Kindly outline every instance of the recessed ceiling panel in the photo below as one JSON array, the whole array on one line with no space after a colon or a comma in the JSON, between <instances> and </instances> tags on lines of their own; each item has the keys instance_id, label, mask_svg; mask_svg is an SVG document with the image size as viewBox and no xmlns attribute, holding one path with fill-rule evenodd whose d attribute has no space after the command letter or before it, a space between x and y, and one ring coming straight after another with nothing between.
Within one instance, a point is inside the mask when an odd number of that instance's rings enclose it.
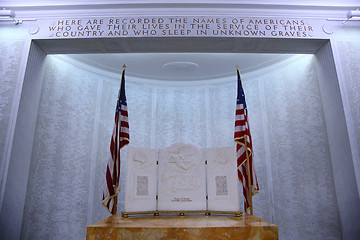
<instances>
[{"instance_id":1,"label":"recessed ceiling panel","mask_svg":"<svg viewBox=\"0 0 360 240\"><path fill-rule=\"evenodd\" d=\"M249 53L115 53L109 53L107 54L81 54L65 55L70 59L89 66L93 69L97 69L111 73L120 74L124 63L127 67L127 74L139 78L159 80L167 80L171 81L176 80L186 81L197 80L204 80L221 78L235 75L236 67L238 65L241 72L246 73L252 72L289 59L296 55L290 54L271 54Z\"/></svg>"}]
</instances>

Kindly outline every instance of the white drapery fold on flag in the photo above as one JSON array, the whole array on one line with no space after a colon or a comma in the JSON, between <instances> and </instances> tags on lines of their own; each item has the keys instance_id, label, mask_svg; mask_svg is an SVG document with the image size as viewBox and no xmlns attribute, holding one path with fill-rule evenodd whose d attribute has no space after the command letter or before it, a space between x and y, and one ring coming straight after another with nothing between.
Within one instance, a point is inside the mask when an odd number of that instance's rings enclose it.
<instances>
[{"instance_id":1,"label":"white drapery fold on flag","mask_svg":"<svg viewBox=\"0 0 360 240\"><path fill-rule=\"evenodd\" d=\"M237 68L237 91L237 102L236 107L235 122L234 141L236 142L237 160L237 169L239 181L241 182L243 188L244 204L244 208L245 212L250 211L252 215L252 196L259 192L259 188L253 160L252 142L248 120L248 116L246 103L239 70Z\"/></svg>"},{"instance_id":2,"label":"white drapery fold on flag","mask_svg":"<svg viewBox=\"0 0 360 240\"><path fill-rule=\"evenodd\" d=\"M107 208L109 212L113 215L117 213L117 197L120 191L120 150L129 143L129 127L127 105L125 91L125 69L123 69L122 73L120 86L117 103L115 114L115 123L113 129L110 145L110 154L107 166L106 173L106 185L103 194L102 205Z\"/></svg>"}]
</instances>

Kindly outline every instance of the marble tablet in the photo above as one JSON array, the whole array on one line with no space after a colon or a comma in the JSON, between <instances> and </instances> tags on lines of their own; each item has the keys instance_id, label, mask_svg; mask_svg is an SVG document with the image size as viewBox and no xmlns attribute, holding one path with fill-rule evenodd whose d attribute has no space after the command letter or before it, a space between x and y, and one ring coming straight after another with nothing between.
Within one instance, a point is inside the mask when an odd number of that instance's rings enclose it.
<instances>
[{"instance_id":1,"label":"marble tablet","mask_svg":"<svg viewBox=\"0 0 360 240\"><path fill-rule=\"evenodd\" d=\"M195 146L190 144L176 143L167 148L159 150L159 167L158 190L158 210L163 211L194 210L206 210L206 183L205 164L204 153Z\"/></svg>"},{"instance_id":2,"label":"marble tablet","mask_svg":"<svg viewBox=\"0 0 360 240\"><path fill-rule=\"evenodd\" d=\"M156 149L142 148L128 147L127 162L126 188L125 199L125 212L142 211L156 211L156 195L157 173L157 168L156 164L157 158L157 153Z\"/></svg>"},{"instance_id":3,"label":"marble tablet","mask_svg":"<svg viewBox=\"0 0 360 240\"><path fill-rule=\"evenodd\" d=\"M239 184L237 176L236 151L235 147L223 147L219 148L213 148L207 149L206 155L208 164L207 165L207 172L208 198L208 210L219 211L240 211L239 196Z\"/></svg>"}]
</instances>

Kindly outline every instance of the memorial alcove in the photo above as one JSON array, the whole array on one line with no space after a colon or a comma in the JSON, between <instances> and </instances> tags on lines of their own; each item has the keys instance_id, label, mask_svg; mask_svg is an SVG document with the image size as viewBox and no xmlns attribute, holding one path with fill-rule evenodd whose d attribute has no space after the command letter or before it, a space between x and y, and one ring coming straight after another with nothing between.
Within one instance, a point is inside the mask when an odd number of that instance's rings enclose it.
<instances>
[{"instance_id":1,"label":"memorial alcove","mask_svg":"<svg viewBox=\"0 0 360 240\"><path fill-rule=\"evenodd\" d=\"M349 21L343 25L347 11L359 8L358 0L296 1L267 1L225 0L218 2L214 0L178 1L128 1L118 0L101 2L92 0L70 1L38 1L4 0L0 6L16 11L16 19L25 20L17 25L0 21L0 131L0 206L0 239L83 239L86 226L108 215L99 203L104 180L103 175L109 141L105 128L112 128L114 105L119 79L118 74L108 75L91 67L52 56L50 54L121 53L134 54L187 52L191 53L308 54L312 55L292 59L281 66L268 66L259 71L242 73L251 112L251 128L256 141L257 170L260 175L260 194L255 197L255 215L279 225L280 239L357 239L359 235L360 148L359 76L359 22ZM313 36L270 36L270 38L242 36L174 37L88 37L80 39L58 39L48 31L58 20L100 18L185 16L189 19L199 16L219 16L263 19L301 18L317 27ZM203 85L181 86L139 83L131 76L133 67L129 64L127 73L129 101L135 99L150 102L149 95L158 97L167 92L166 99L176 93L189 99L191 91L207 105L201 108L199 99L193 106L184 104L176 109L219 109L218 103L214 104L200 96L207 95L211 99L219 99L211 87L219 87L219 93L227 99L231 99L232 84L235 80L231 77ZM231 135L233 111L229 109L225 116L227 135ZM130 113L138 119L139 112L150 113L145 104L140 106L136 101L137 110ZM130 126L147 133L147 127L133 120ZM206 117L205 127L211 125L218 112L206 111L214 114ZM197 112L191 124L197 123L201 112ZM203 137L215 146L214 138ZM148 90L144 97L137 90ZM132 144L138 142L135 131ZM172 110L170 102L163 108ZM234 102L227 100L230 109ZM153 130L159 129L152 121ZM101 121L103 116L109 121ZM232 65L230 72L236 69Z\"/></svg>"},{"instance_id":2,"label":"memorial alcove","mask_svg":"<svg viewBox=\"0 0 360 240\"><path fill-rule=\"evenodd\" d=\"M46 166L40 164L48 164L52 165L51 161L44 162L31 160L37 153L40 160L43 147L52 145L50 140L53 136L49 135L47 141L42 142L41 138L47 136L39 134L38 129L50 123L51 121L46 123L41 121L42 117L46 117L47 113L40 109L42 107L48 108L49 112L54 106L56 111L51 113L56 115L61 112L66 116L58 115L59 118L63 117L65 120L70 118L79 120L78 124L85 126L90 123L83 122L81 118L76 117L74 112L67 116L68 109L61 109L62 104L58 105L61 101L71 102L70 96L77 96L74 93L82 94L83 90L88 88L87 84L77 84L75 89L66 89L62 82L58 82L60 95L56 94L56 87L55 95L50 94L52 91L46 92L50 95L47 96L48 100L41 100L44 95L44 89L47 89L44 81L58 78L53 74L61 73L61 68L56 68L57 62L59 67L62 64L67 65L68 70L72 70L73 65L52 56L49 56L50 65L45 68L44 78L41 78L41 66L47 54L99 53L129 53L133 52L137 54L142 53L146 54L146 52L153 53L176 53L183 52L198 53L215 52L224 54L229 53L233 54L240 53L271 53L292 54L299 53L310 54L305 56L293 58L293 63L287 62L282 66L292 66L292 72L301 70L301 66L310 71L312 77L306 79L314 81L311 89L315 91L310 93L308 86L297 86L305 92L309 90L308 94L315 98L320 119L325 120L321 115L323 107L325 113L327 105L322 106L321 102L320 91L326 91L321 95L326 97L327 88L318 88L317 83L321 86L326 85L324 81L336 81L335 74L325 80L322 75L322 66L327 65L327 74L334 74L334 70L331 65L333 60L330 53L329 42L326 40L305 40L283 39L247 39L225 38L218 39L214 38L187 38L189 39L179 38L160 39L152 38L143 38L139 39L100 39L46 40L34 40L31 47L25 79L20 108L24 111L20 111L18 121L16 127L16 132L14 142L15 147L21 145L25 151L15 153L13 157L14 161L20 161L20 159L29 159L29 167L30 171L28 189L24 189L23 196L26 197L24 215L22 219L23 223L23 228L22 233L24 237L39 234L52 234L64 227L69 227L63 215L52 212L48 213L48 217L52 218L54 222L59 223L59 228L55 227L51 230L41 230L34 227L45 223L40 219L37 223L30 213L40 211L40 207L37 203L42 203L36 199L36 192L42 192L41 187L38 188L37 180L40 176L48 174L44 171L39 171L40 168ZM285 193L283 187L285 186L281 184L270 184L272 181L283 182L285 175L280 174L275 169L287 171L293 174L298 170L292 168L296 166L289 165L277 166L280 162L275 163L277 159L283 159L281 156L282 152L276 151L276 145L279 140L280 135L277 137L271 134L276 134L276 131L264 131L263 127L271 128L275 125L267 125L262 111L256 110L256 116L252 119L261 119L261 127L256 124L252 124L252 128L256 133L253 134L263 137L263 144L269 148L265 148L256 153L260 157L262 154L267 162L262 162L265 164L258 164L259 172L264 172L260 175L263 177L262 185L264 189L263 196L258 195L258 200L255 198L256 207L261 214L264 214L264 218L270 221L278 221L283 230L285 235L289 233L292 226L285 223L286 219L281 207L286 206L286 202L281 202L281 199L287 199L280 196ZM96 201L97 196L102 189L101 177L105 165L106 159L104 159L99 162L95 162L93 166L86 166L86 161L79 164L74 164L75 169L74 174L77 172L82 172L81 165L91 172L77 176L90 180L89 186L96 186L89 189L89 194L94 197L89 197L85 194L88 198L81 206L85 207L86 211L86 222L84 222L84 216L78 212L74 212L73 216L69 213L69 222L76 219L82 219L76 227L81 229L83 225L89 224L97 220L101 216L107 215L105 210L94 206L99 205ZM246 93L250 99L255 99L257 89L263 91L266 89L262 83L266 79L271 83L271 78L275 78L282 75L283 71L276 68L276 72L265 67L265 70L252 75L244 73L243 77L245 87L251 84L256 84L263 87L257 88L255 87L251 88L253 92ZM110 77L106 76L104 77L89 71L89 66L86 70L79 68L79 73L73 72L73 76L79 76L83 80L84 76L89 77L94 83L100 78L110 78L107 82L109 83L107 87L111 86L110 95L116 96L118 85L118 79L114 75ZM268 104L270 100L274 100L273 104L268 105L266 109L271 110L272 106L275 111L281 111L278 113L285 113L276 105L280 103L291 102L289 99L284 102L283 99L279 98L275 100L269 92L268 98L264 98L265 94L261 94L262 99L257 99L257 102L249 101L249 107L254 103L253 107L259 105L263 107ZM212 91L219 86L224 89L222 93L224 96L229 89L234 89L235 75L229 76L224 80L217 83L206 83L211 87L206 87L208 91ZM85 136L85 140L87 136L93 138L93 129L87 133L82 131L85 129L79 125L72 125L68 121L63 121L61 125L57 125L57 129L61 128L68 129L74 134L80 136ZM98 124L111 128L112 126L112 120L114 100L107 97L106 103L108 107L106 112L97 112L98 116L102 114L107 115L108 122L103 122L98 119ZM102 103L96 101L96 99L92 94L93 98L88 96L83 99L84 103L89 103L84 105L82 104L75 107L80 112L90 110L95 106ZM143 83L141 89L145 89L156 88L162 89L160 91L169 91L164 89L168 88L172 91L179 91L189 99L189 96L178 86L167 86L157 87L160 85ZM134 86L138 87L142 85L136 82L131 76L127 76L127 88L129 105L134 100L130 100L130 96L134 96ZM325 158L326 170L322 174L327 176L329 173L330 162L327 150L327 143L323 142L324 146L323 150L326 154L318 158L324 160ZM93 142L91 146L88 145L85 149L79 148L82 152L86 152L90 156L96 160L97 153L93 147L99 147ZM227 125L227 129L231 128L229 133L231 138L232 124L232 117L233 113L232 109L227 109ZM104 137L101 141L101 148L97 150L101 152L106 155L108 147L108 137ZM205 87L198 82L192 86L187 86L187 88L197 92ZM199 109L204 109L198 103L204 103L205 109L211 102L196 101L198 106L190 106L192 110ZM295 198L299 197L295 194L290 194L292 201L289 201L289 209L292 204L297 204L299 203ZM313 125L312 128L319 127L322 131L321 136L324 136L325 122L317 126ZM136 102L137 106L141 106L144 111L147 107L148 101L144 101L140 104ZM67 158L71 159L75 152L65 152ZM66 207L61 205L54 208L59 212ZM74 228L70 230L75 232L81 236L83 230L79 231ZM297 98L292 99L292 101L302 101L302 95ZM69 167L68 171L72 171L71 165L63 167L63 171ZM271 172L265 165L269 164L275 172ZM268 119L270 123L276 124L276 118L274 119ZM301 209L297 207L295 212L288 211L290 214L294 214ZM164 112L173 106L169 105L164 108ZM332 219L323 215L317 216L321 218ZM284 142L288 136L285 132L281 132L285 137ZM48 166L56 171L60 170L53 166ZM27 111L30 109L37 109L39 107L39 111ZM233 68L235 73L235 65L240 63L234 62ZM206 137L198 142L208 141ZM333 206L334 202L329 201L329 206ZM298 155L298 159L304 160L303 157ZM98 91L89 91L96 95ZM196 118L193 124L199 124ZM60 201L64 201L64 197L60 196ZM131 72L131 66L128 66L128 71ZM142 125L142 129L146 129L146 125ZM294 77L292 74L283 76ZM119 68L121 68L122 62L119 62ZM267 88L271 90L272 83ZM213 101L216 99L216 95L213 95ZM271 190L270 186L278 188ZM313 200L313 196L306 199ZM103 128L97 130L98 134ZM299 177L296 173L294 179ZM335 227L337 223L331 222ZM261 133L268 134L264 137ZM309 170L308 168L304 168L303 171ZM331 178L326 181L331 183ZM317 64L317 70L313 67ZM300 76L301 72L295 72ZM69 90L68 94L63 90ZM137 93L138 98L142 94ZM89 126L93 128L93 122ZM135 135L134 140L139 139ZM73 207L67 210L73 211ZM331 214L337 214L334 210ZM302 164L297 166L301 169ZM305 225L306 219L302 220ZM225 82L225 85L223 86L221 82ZM320 232L319 235L327 233ZM321 161L318 163L322 164L325 163ZM338 230L334 235L339 234ZM147 98L152 98L151 94ZM231 100L230 104L235 104ZM147 110L148 114L153 114ZM208 114L216 114L211 113L208 110ZM232 138L228 140L232 143ZM327 189L324 191L333 191L328 189ZM77 198L82 198L80 194ZM41 204L41 208L43 208L44 204ZM269 114L267 117L274 116ZM65 143L66 139L61 140ZM300 68L296 67L298 63ZM144 98L144 95L138 99ZM50 103L55 105L51 107ZM152 129L161 129L156 127ZM205 132L209 130L204 128ZM59 178L55 176L54 180ZM284 189L290 189L290 186ZM135 113L129 112L130 115ZM317 199L318 202L323 200ZM305 100L309 102L309 98ZM287 155L286 159L290 159ZM77 161L75 158L71 160ZM93 118L91 121L96 121ZM282 146L290 146L293 142L289 145ZM262 80L258 78L261 76ZM83 133L79 135L76 133ZM71 181L73 179L69 176ZM82 189L80 192L84 193ZM51 127L51 124L47 127ZM275 147L273 150L271 147ZM85 181L84 179L79 181Z\"/></svg>"}]
</instances>

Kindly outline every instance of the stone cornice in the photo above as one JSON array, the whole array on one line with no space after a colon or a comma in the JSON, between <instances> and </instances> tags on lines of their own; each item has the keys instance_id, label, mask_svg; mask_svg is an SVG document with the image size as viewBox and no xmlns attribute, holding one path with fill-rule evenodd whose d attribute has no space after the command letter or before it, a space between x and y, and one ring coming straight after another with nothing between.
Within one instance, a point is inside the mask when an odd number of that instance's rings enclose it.
<instances>
[{"instance_id":1,"label":"stone cornice","mask_svg":"<svg viewBox=\"0 0 360 240\"><path fill-rule=\"evenodd\" d=\"M305 4L301 1L282 2L276 1L269 2L235 1L227 0L220 3L217 1L153 1L150 4L149 1L106 1L102 2L82 1L69 2L65 1L24 1L6 1L1 4L1 7L14 10L19 18L24 17L48 18L55 17L66 17L103 16L134 15L140 16L143 15L149 16L154 15L165 15L169 16L186 15L234 15L264 17L301 17L318 18L345 17L347 11L355 9L360 6L353 1L344 1L338 2L330 1L325 5L320 5L321 1L315 2L310 2Z\"/></svg>"}]
</instances>

